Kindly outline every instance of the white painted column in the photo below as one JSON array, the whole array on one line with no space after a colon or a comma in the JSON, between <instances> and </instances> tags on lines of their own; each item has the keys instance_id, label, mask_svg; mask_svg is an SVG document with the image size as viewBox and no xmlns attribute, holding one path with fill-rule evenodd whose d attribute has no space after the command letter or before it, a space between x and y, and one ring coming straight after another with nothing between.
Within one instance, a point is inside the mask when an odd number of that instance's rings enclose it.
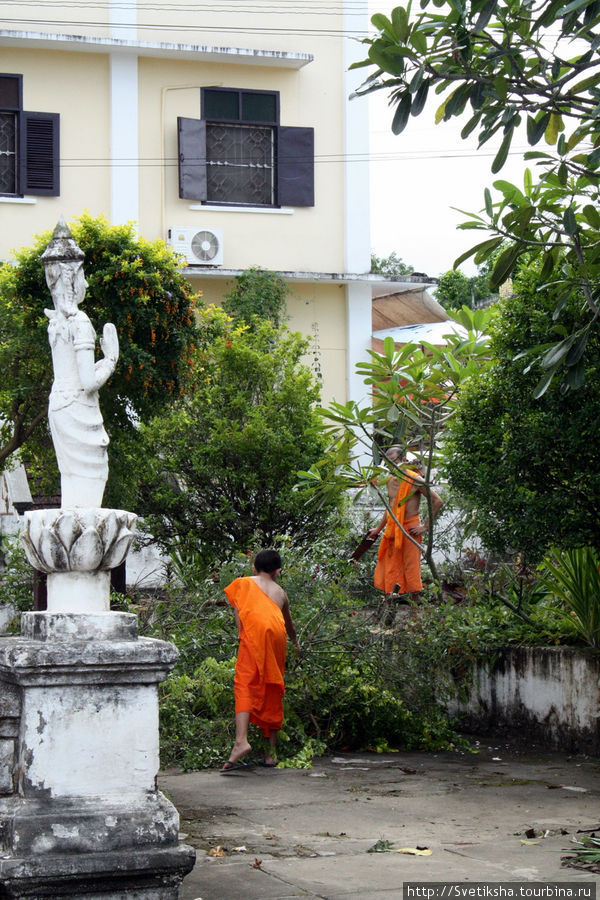
<instances>
[{"instance_id":1,"label":"white painted column","mask_svg":"<svg viewBox=\"0 0 600 900\"><path fill-rule=\"evenodd\" d=\"M371 346L372 322L372 310L371 287L369 283L361 282L354 282L346 286L346 314L347 332L346 336L347 354L347 400L352 400L362 405L370 402L369 391L363 380L364 376L356 374L356 363L360 361L368 361L369 357L367 351Z\"/></svg>"},{"instance_id":2,"label":"white painted column","mask_svg":"<svg viewBox=\"0 0 600 900\"><path fill-rule=\"evenodd\" d=\"M365 56L364 46L356 40L347 37L344 42L345 136L345 206L344 223L345 271L349 273L366 273L370 271L369 123L368 98L347 99L364 78L364 69L348 71L349 65ZM346 285L347 352L346 373L347 399L362 403L368 401L368 394L360 376L356 376L356 363L367 359L367 351L371 345L372 321L372 298L370 284L357 282ZM344 0L344 32L366 31L368 26L368 0L360 4ZM362 15L356 15L358 5L362 8Z\"/></svg>"},{"instance_id":3,"label":"white painted column","mask_svg":"<svg viewBox=\"0 0 600 900\"><path fill-rule=\"evenodd\" d=\"M137 55L132 52L123 51L110 54L110 145L111 179L110 216L112 224L122 224L128 221L139 222L139 202L138 71ZM110 0L108 11L111 37L126 40L134 40L137 35L137 0L126 3L121 0Z\"/></svg>"},{"instance_id":4,"label":"white painted column","mask_svg":"<svg viewBox=\"0 0 600 900\"><path fill-rule=\"evenodd\" d=\"M110 54L110 149L111 171L111 223L122 224L131 220L139 222L139 151L138 128L138 64L136 55L114 53Z\"/></svg>"},{"instance_id":5,"label":"white painted column","mask_svg":"<svg viewBox=\"0 0 600 900\"><path fill-rule=\"evenodd\" d=\"M345 37L343 61L344 66L345 124L345 224L345 271L351 273L365 273L370 271L370 199L369 152L370 148L369 133L369 101L367 97L348 99L364 79L365 69L348 71L349 65L365 57L366 50L359 40ZM346 33L366 32L368 28L368 0L358 3L354 0L344 0L344 15L343 28ZM360 9L363 15L356 15Z\"/></svg>"}]
</instances>

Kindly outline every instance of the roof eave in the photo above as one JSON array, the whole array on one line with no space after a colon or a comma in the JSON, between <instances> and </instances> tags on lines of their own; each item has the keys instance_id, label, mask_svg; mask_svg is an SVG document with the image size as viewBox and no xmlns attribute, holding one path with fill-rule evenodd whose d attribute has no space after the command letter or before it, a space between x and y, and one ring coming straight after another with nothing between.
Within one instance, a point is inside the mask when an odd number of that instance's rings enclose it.
<instances>
[{"instance_id":1,"label":"roof eave","mask_svg":"<svg viewBox=\"0 0 600 900\"><path fill-rule=\"evenodd\" d=\"M0 46L16 46L34 49L46 49L98 53L116 53L159 58L175 58L198 62L219 62L258 66L299 69L313 61L313 55L309 54L275 50L262 50L245 48L215 47L208 45L142 41L117 38L24 31L15 31L0 28Z\"/></svg>"},{"instance_id":2,"label":"roof eave","mask_svg":"<svg viewBox=\"0 0 600 900\"><path fill-rule=\"evenodd\" d=\"M371 273L342 273L294 271L284 271L278 270L273 273L287 281L318 283L336 283L343 284L362 283L369 284L374 288L385 287L388 291L414 288L419 285L425 287L437 284L438 279L423 275L402 276L401 280L390 276L383 276ZM220 267L198 265L182 267L182 273L188 277L196 277L214 279L230 279L243 275L244 269L228 269Z\"/></svg>"}]
</instances>

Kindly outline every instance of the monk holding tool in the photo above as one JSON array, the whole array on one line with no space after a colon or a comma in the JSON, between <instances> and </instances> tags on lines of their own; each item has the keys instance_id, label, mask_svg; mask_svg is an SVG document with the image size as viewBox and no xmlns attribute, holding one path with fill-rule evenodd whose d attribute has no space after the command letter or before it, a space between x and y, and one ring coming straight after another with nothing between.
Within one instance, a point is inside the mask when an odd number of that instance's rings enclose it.
<instances>
[{"instance_id":1,"label":"monk holding tool","mask_svg":"<svg viewBox=\"0 0 600 900\"><path fill-rule=\"evenodd\" d=\"M378 560L374 576L374 585L388 594L399 594L410 593L412 601L417 601L422 590L421 571L421 550L422 534L429 529L428 519L422 524L418 513L421 496L431 495L433 517L436 517L444 502L432 488L427 489L426 482L415 469L406 469L398 477L390 477L387 483L389 503L397 523L387 510L379 525L368 532L368 536L374 538L385 528L384 534L378 551ZM403 448L397 445L389 448L385 455L392 464L399 465L403 455ZM404 532L408 533L415 541L410 540Z\"/></svg>"},{"instance_id":2,"label":"monk holding tool","mask_svg":"<svg viewBox=\"0 0 600 900\"><path fill-rule=\"evenodd\" d=\"M275 550L262 550L257 554L253 568L254 576L237 578L225 588L226 596L233 607L240 640L234 680L236 738L229 759L219 773L225 775L247 770L250 766L241 759L252 750L248 740L248 728L250 721L258 726L270 744L262 765L271 768L276 765L274 753L277 734L283 722L284 675L287 645L287 636L299 650L295 627L291 617L287 595L275 582L281 571L281 558Z\"/></svg>"}]
</instances>

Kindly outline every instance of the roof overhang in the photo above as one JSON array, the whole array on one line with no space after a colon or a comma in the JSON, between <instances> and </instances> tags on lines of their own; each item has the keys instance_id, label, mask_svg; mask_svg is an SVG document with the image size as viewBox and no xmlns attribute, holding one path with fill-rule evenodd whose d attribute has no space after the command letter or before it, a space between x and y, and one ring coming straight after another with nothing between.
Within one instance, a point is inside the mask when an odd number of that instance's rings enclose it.
<instances>
[{"instance_id":1,"label":"roof overhang","mask_svg":"<svg viewBox=\"0 0 600 900\"><path fill-rule=\"evenodd\" d=\"M421 323L374 331L372 337L373 349L381 352L385 338L392 337L397 348L407 343L414 343L418 344L424 342L443 347L448 342L444 339L447 335L456 334L463 338L467 337L467 329L452 320L444 321Z\"/></svg>"},{"instance_id":2,"label":"roof overhang","mask_svg":"<svg viewBox=\"0 0 600 900\"><path fill-rule=\"evenodd\" d=\"M314 57L310 54L271 50L258 50L245 48L215 47L208 45L142 41L88 36L0 29L0 46L9 47L22 47L37 49L99 53L116 53L159 58L174 58L197 62L218 62L257 66L299 69L313 61Z\"/></svg>"},{"instance_id":3,"label":"roof overhang","mask_svg":"<svg viewBox=\"0 0 600 900\"><path fill-rule=\"evenodd\" d=\"M424 275L408 275L398 279L392 277L369 273L336 273L292 271L276 271L272 273L287 281L314 283L331 283L344 284L363 283L371 285L374 297L402 290L414 289L418 286L424 287L437 285L437 279ZM229 269L207 266L188 266L181 269L182 273L187 277L229 280L240 276L247 270L241 269Z\"/></svg>"}]
</instances>

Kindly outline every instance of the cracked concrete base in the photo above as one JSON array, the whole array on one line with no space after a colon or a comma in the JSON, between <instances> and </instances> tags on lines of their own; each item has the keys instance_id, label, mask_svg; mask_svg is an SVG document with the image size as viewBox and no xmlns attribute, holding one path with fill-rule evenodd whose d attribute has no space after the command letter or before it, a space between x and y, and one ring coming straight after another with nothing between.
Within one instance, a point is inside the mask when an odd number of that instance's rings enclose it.
<instances>
[{"instance_id":1,"label":"cracked concrete base","mask_svg":"<svg viewBox=\"0 0 600 900\"><path fill-rule=\"evenodd\" d=\"M184 879L179 900L284 900L302 897L376 900L401 896L402 884L408 881L557 881L587 884L600 882L600 875L565 866L561 861L577 831L600 825L600 762L596 759L553 753L517 753L503 746L485 745L476 753L345 754L316 761L311 771L259 769L226 778L213 771L162 774L159 784L179 809L186 842L198 848L196 868ZM433 851L427 856L366 852L379 840L389 841L391 849L426 847ZM224 857L209 856L219 845L227 850Z\"/></svg>"}]
</instances>

